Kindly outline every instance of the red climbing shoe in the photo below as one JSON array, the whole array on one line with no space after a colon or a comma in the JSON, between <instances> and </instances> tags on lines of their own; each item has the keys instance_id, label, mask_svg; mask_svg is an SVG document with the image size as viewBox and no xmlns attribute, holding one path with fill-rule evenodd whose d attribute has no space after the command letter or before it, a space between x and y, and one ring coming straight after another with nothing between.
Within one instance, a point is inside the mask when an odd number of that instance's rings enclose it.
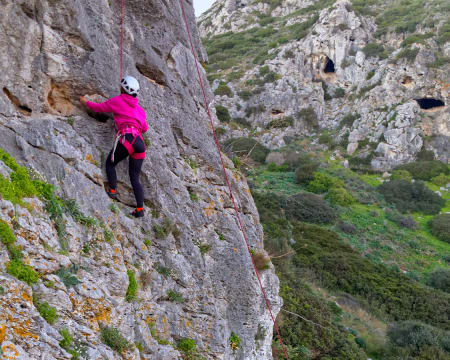
<instances>
[{"instance_id":1,"label":"red climbing shoe","mask_svg":"<svg viewBox=\"0 0 450 360\"><path fill-rule=\"evenodd\" d=\"M117 191L114 189L112 189L108 187L107 186L106 191L109 197L115 200L117 200L118 196L117 198Z\"/></svg>"},{"instance_id":2,"label":"red climbing shoe","mask_svg":"<svg viewBox=\"0 0 450 360\"><path fill-rule=\"evenodd\" d=\"M136 208L130 215L136 218L139 218L144 217L144 209L143 207L141 208Z\"/></svg>"}]
</instances>

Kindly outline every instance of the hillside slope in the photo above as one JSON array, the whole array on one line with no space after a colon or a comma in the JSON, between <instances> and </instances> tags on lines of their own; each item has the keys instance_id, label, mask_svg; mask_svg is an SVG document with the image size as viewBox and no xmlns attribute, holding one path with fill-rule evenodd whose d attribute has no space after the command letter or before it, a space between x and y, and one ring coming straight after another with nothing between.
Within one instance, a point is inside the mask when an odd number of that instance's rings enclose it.
<instances>
[{"instance_id":1,"label":"hillside slope","mask_svg":"<svg viewBox=\"0 0 450 360\"><path fill-rule=\"evenodd\" d=\"M230 117L222 117L223 139L251 135L270 148L277 149L302 136L317 138L326 130L334 139L334 144L341 146L337 156L357 157L377 170L389 170L400 164L412 161L423 148L433 151L436 157L445 162L450 160L449 83L450 55L449 39L450 13L448 2L440 0L426 1L361 1L357 0L325 1L230 1L216 1L209 11L199 18L199 27L209 58L207 72L216 94L216 105L224 106L219 113L229 112Z\"/></svg>"},{"instance_id":2,"label":"hillside slope","mask_svg":"<svg viewBox=\"0 0 450 360\"><path fill-rule=\"evenodd\" d=\"M119 70L120 2L79 0L70 2L43 0L4 0L0 15L1 81L0 102L0 195L0 285L0 342L3 355L10 359L228 359L271 359L272 325L251 269L251 262L237 226L204 109L178 1L145 2L133 0L125 2L124 64L126 72L141 81L140 103L147 110L150 128L148 139L150 146L141 177L146 196L147 213L145 219L134 221L127 216L134 202L125 163L118 166L120 202L111 202L104 190L102 164L111 147L114 133L111 119L89 117L77 100L82 94L96 94L102 99L117 95L119 90ZM252 248L263 253L263 235L257 211L245 180L227 159L227 167ZM271 268L261 274L275 313L279 311L278 279ZM200 59L206 59L196 29L192 3L185 3ZM54 184L56 193L43 183ZM17 165L14 159L31 173Z\"/></svg>"}]
</instances>

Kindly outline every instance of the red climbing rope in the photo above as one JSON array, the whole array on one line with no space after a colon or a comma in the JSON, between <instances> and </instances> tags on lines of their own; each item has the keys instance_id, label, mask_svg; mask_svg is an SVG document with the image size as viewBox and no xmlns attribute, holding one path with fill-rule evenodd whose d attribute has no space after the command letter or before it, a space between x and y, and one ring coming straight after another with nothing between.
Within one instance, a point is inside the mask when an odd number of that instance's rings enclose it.
<instances>
[{"instance_id":1,"label":"red climbing rope","mask_svg":"<svg viewBox=\"0 0 450 360\"><path fill-rule=\"evenodd\" d=\"M121 23L120 42L120 80L122 80L123 76L123 49L124 29L124 0L121 0Z\"/></svg>"},{"instance_id":2,"label":"red climbing rope","mask_svg":"<svg viewBox=\"0 0 450 360\"><path fill-rule=\"evenodd\" d=\"M195 62L197 73L202 91L205 105L208 114L216 145L220 158L226 182L237 218L239 226L246 244L249 254L250 255L257 278L268 309L285 356L287 360L289 359L278 327L274 318L270 304L265 291L254 259L251 253L251 250L243 224L240 217L229 179L226 169L220 146L214 125L204 86L200 72L197 57L194 48L186 14L183 3L183 0L179 0L181 7L192 52Z\"/></svg>"}]
</instances>

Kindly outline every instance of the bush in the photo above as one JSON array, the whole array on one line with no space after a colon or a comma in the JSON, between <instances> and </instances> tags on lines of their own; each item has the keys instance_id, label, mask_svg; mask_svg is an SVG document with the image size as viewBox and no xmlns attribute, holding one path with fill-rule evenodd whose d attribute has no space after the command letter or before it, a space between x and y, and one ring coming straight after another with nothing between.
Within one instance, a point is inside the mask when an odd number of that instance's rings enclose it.
<instances>
[{"instance_id":1,"label":"bush","mask_svg":"<svg viewBox=\"0 0 450 360\"><path fill-rule=\"evenodd\" d=\"M340 88L336 89L334 96L336 98L341 98L345 96L345 94L346 94L344 89L343 88Z\"/></svg>"},{"instance_id":2,"label":"bush","mask_svg":"<svg viewBox=\"0 0 450 360\"><path fill-rule=\"evenodd\" d=\"M67 328L65 328L60 331L60 335L64 338L59 342L60 347L67 351L68 353L72 355L72 360L79 360L81 357L82 353L86 351L87 350L82 348L84 347L76 341L74 343L74 340L72 336Z\"/></svg>"},{"instance_id":3,"label":"bush","mask_svg":"<svg viewBox=\"0 0 450 360\"><path fill-rule=\"evenodd\" d=\"M311 128L318 128L319 124L317 115L314 109L311 106L309 107L301 110L296 114L296 118L299 119L303 119L303 120L306 124L308 126Z\"/></svg>"},{"instance_id":4,"label":"bush","mask_svg":"<svg viewBox=\"0 0 450 360\"><path fill-rule=\"evenodd\" d=\"M101 329L101 340L103 343L119 353L121 353L127 349L128 349L130 345L128 341L124 338L116 328L107 326Z\"/></svg>"},{"instance_id":5,"label":"bush","mask_svg":"<svg viewBox=\"0 0 450 360\"><path fill-rule=\"evenodd\" d=\"M137 296L138 286L135 276L134 272L131 270L127 270L128 280L129 278L129 284L126 293L126 301L130 302L136 300Z\"/></svg>"},{"instance_id":6,"label":"bush","mask_svg":"<svg viewBox=\"0 0 450 360\"><path fill-rule=\"evenodd\" d=\"M10 227L6 221L0 220L0 239L2 243L6 246L9 246L14 244L16 240L16 239L10 228Z\"/></svg>"},{"instance_id":7,"label":"bush","mask_svg":"<svg viewBox=\"0 0 450 360\"><path fill-rule=\"evenodd\" d=\"M344 128L342 127L346 126L351 128L353 125L355 120L359 119L362 116L359 114L351 114L349 113L342 119L340 123L339 128Z\"/></svg>"},{"instance_id":8,"label":"bush","mask_svg":"<svg viewBox=\"0 0 450 360\"><path fill-rule=\"evenodd\" d=\"M450 269L438 269L429 275L429 280L428 278L427 284L432 287L443 291L449 293L450 293Z\"/></svg>"},{"instance_id":9,"label":"bush","mask_svg":"<svg viewBox=\"0 0 450 360\"><path fill-rule=\"evenodd\" d=\"M222 96L226 96L230 98L234 97L233 96L233 93L231 89L226 85L224 84L222 84L218 86L218 87L214 92L215 95Z\"/></svg>"},{"instance_id":10,"label":"bush","mask_svg":"<svg viewBox=\"0 0 450 360\"><path fill-rule=\"evenodd\" d=\"M444 332L431 326L415 321L409 320L392 325L388 328L387 335L390 341L395 345L401 347L408 347L412 348L416 351L428 346L435 346L440 347L442 343Z\"/></svg>"},{"instance_id":11,"label":"bush","mask_svg":"<svg viewBox=\"0 0 450 360\"><path fill-rule=\"evenodd\" d=\"M339 179L333 177L327 174L319 172L314 173L314 178L308 185L307 190L311 192L319 194L324 193L334 187L344 187L345 185L343 181Z\"/></svg>"},{"instance_id":12,"label":"bush","mask_svg":"<svg viewBox=\"0 0 450 360\"><path fill-rule=\"evenodd\" d=\"M418 211L430 215L439 213L440 209L445 205L445 200L427 188L423 182L410 183L404 180L394 180L384 183L378 187L379 192L384 196L387 202L395 205L398 210L404 213L407 212L413 212Z\"/></svg>"},{"instance_id":13,"label":"bush","mask_svg":"<svg viewBox=\"0 0 450 360\"><path fill-rule=\"evenodd\" d=\"M420 49L418 48L413 49L407 48L405 49L403 49L396 57L396 59L406 58L409 62L414 62L418 54Z\"/></svg>"},{"instance_id":14,"label":"bush","mask_svg":"<svg viewBox=\"0 0 450 360\"><path fill-rule=\"evenodd\" d=\"M431 161L435 160L435 156L434 152L430 150L426 150L425 146L423 146L421 150L417 154L417 160L420 161Z\"/></svg>"},{"instance_id":15,"label":"bush","mask_svg":"<svg viewBox=\"0 0 450 360\"><path fill-rule=\"evenodd\" d=\"M331 188L326 196L327 199L333 204L343 206L348 206L355 202L355 200L348 192L345 188L341 187L337 187L335 188Z\"/></svg>"},{"instance_id":16,"label":"bush","mask_svg":"<svg viewBox=\"0 0 450 360\"><path fill-rule=\"evenodd\" d=\"M58 318L57 310L56 308L49 305L46 301L41 303L35 296L33 300L35 306L38 311L42 317L43 318L51 325L53 325Z\"/></svg>"},{"instance_id":17,"label":"bush","mask_svg":"<svg viewBox=\"0 0 450 360\"><path fill-rule=\"evenodd\" d=\"M290 116L286 117L285 117L274 120L267 124L266 129L279 128L286 128L290 126L293 126L294 122L294 119Z\"/></svg>"},{"instance_id":18,"label":"bush","mask_svg":"<svg viewBox=\"0 0 450 360\"><path fill-rule=\"evenodd\" d=\"M256 162L260 163L264 163L267 156L270 151L269 149L262 145L254 139L250 138L243 137L237 138L227 140L224 144L234 153L239 156L247 156L250 152L250 158Z\"/></svg>"},{"instance_id":19,"label":"bush","mask_svg":"<svg viewBox=\"0 0 450 360\"><path fill-rule=\"evenodd\" d=\"M232 332L229 338L229 342L230 346L233 351L239 349L241 346L241 340L239 336L233 332Z\"/></svg>"},{"instance_id":20,"label":"bush","mask_svg":"<svg viewBox=\"0 0 450 360\"><path fill-rule=\"evenodd\" d=\"M411 182L412 178L412 175L406 170L394 170L390 179L393 180L404 180L410 182Z\"/></svg>"},{"instance_id":21,"label":"bush","mask_svg":"<svg viewBox=\"0 0 450 360\"><path fill-rule=\"evenodd\" d=\"M9 274L26 283L29 285L31 285L37 282L39 278L38 273L31 267L25 264L20 260L15 259L11 261L6 264L6 269Z\"/></svg>"},{"instance_id":22,"label":"bush","mask_svg":"<svg viewBox=\"0 0 450 360\"><path fill-rule=\"evenodd\" d=\"M269 269L270 267L269 262L270 264L270 257L264 252L262 252L258 251L252 255L256 266L259 271Z\"/></svg>"},{"instance_id":23,"label":"bush","mask_svg":"<svg viewBox=\"0 0 450 360\"><path fill-rule=\"evenodd\" d=\"M358 231L357 230L356 226L350 223L345 223L347 222L340 221L338 225L339 230L347 234L354 234Z\"/></svg>"},{"instance_id":24,"label":"bush","mask_svg":"<svg viewBox=\"0 0 450 360\"><path fill-rule=\"evenodd\" d=\"M183 353L187 356L191 356L195 355L197 347L195 340L188 338L184 338L179 340L178 340L176 344L176 349Z\"/></svg>"},{"instance_id":25,"label":"bush","mask_svg":"<svg viewBox=\"0 0 450 360\"><path fill-rule=\"evenodd\" d=\"M185 300L182 295L182 294L176 291L172 290L168 290L167 292L168 300L174 302L179 303L181 304L185 302Z\"/></svg>"},{"instance_id":26,"label":"bush","mask_svg":"<svg viewBox=\"0 0 450 360\"><path fill-rule=\"evenodd\" d=\"M308 154L301 154L294 160L289 164L291 167L296 166L295 175L295 182L299 184L305 184L314 179L314 174L319 167L319 163Z\"/></svg>"},{"instance_id":27,"label":"bush","mask_svg":"<svg viewBox=\"0 0 450 360\"><path fill-rule=\"evenodd\" d=\"M450 175L446 175L442 173L442 174L439 175L435 177L431 180L432 183L438 186L445 186L450 183Z\"/></svg>"},{"instance_id":28,"label":"bush","mask_svg":"<svg viewBox=\"0 0 450 360\"><path fill-rule=\"evenodd\" d=\"M390 209L386 209L385 212L387 218L392 221L396 223L398 226L407 228L412 230L416 230L418 227L417 223L414 220L411 216L407 216L407 217L403 216L397 212Z\"/></svg>"},{"instance_id":29,"label":"bush","mask_svg":"<svg viewBox=\"0 0 450 360\"><path fill-rule=\"evenodd\" d=\"M336 213L320 196L308 193L304 193L291 196L281 205L285 210L287 217L294 220L320 224L329 224L334 222L336 218Z\"/></svg>"},{"instance_id":30,"label":"bush","mask_svg":"<svg viewBox=\"0 0 450 360\"><path fill-rule=\"evenodd\" d=\"M419 180L428 181L437 176L441 174L448 175L450 172L448 165L436 160L432 161L418 161L399 166L400 167L395 168L401 170L406 170L410 172L414 179Z\"/></svg>"},{"instance_id":31,"label":"bush","mask_svg":"<svg viewBox=\"0 0 450 360\"><path fill-rule=\"evenodd\" d=\"M441 240L450 243L450 214L446 213L445 214L441 214L436 216L430 221L430 225L432 234Z\"/></svg>"},{"instance_id":32,"label":"bush","mask_svg":"<svg viewBox=\"0 0 450 360\"><path fill-rule=\"evenodd\" d=\"M233 121L239 125L245 128L251 128L251 123L246 120L247 119L241 118L233 118Z\"/></svg>"},{"instance_id":33,"label":"bush","mask_svg":"<svg viewBox=\"0 0 450 360\"><path fill-rule=\"evenodd\" d=\"M216 113L218 118L220 122L224 122L227 123L229 122L231 118L229 112L227 108L221 105L216 105Z\"/></svg>"},{"instance_id":34,"label":"bush","mask_svg":"<svg viewBox=\"0 0 450 360\"><path fill-rule=\"evenodd\" d=\"M243 100L247 101L251 98L252 94L249 90L244 90L238 93L239 98L240 96Z\"/></svg>"},{"instance_id":35,"label":"bush","mask_svg":"<svg viewBox=\"0 0 450 360\"><path fill-rule=\"evenodd\" d=\"M385 50L383 46L383 45L375 43L368 43L362 50L367 57L379 57L382 59L386 58Z\"/></svg>"}]
</instances>

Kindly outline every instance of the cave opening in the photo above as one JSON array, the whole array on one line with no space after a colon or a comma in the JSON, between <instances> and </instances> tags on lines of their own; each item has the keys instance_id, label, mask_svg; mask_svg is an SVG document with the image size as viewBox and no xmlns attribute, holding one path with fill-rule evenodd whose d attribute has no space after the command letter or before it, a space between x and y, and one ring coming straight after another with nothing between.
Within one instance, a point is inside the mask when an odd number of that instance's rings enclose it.
<instances>
[{"instance_id":1,"label":"cave opening","mask_svg":"<svg viewBox=\"0 0 450 360\"><path fill-rule=\"evenodd\" d=\"M324 69L324 73L335 73L335 65L333 61L331 59L327 57L327 61Z\"/></svg>"},{"instance_id":2,"label":"cave opening","mask_svg":"<svg viewBox=\"0 0 450 360\"><path fill-rule=\"evenodd\" d=\"M415 99L420 107L421 109L428 110L437 108L445 106L445 104L442 100L430 98L423 98L419 99Z\"/></svg>"}]
</instances>

